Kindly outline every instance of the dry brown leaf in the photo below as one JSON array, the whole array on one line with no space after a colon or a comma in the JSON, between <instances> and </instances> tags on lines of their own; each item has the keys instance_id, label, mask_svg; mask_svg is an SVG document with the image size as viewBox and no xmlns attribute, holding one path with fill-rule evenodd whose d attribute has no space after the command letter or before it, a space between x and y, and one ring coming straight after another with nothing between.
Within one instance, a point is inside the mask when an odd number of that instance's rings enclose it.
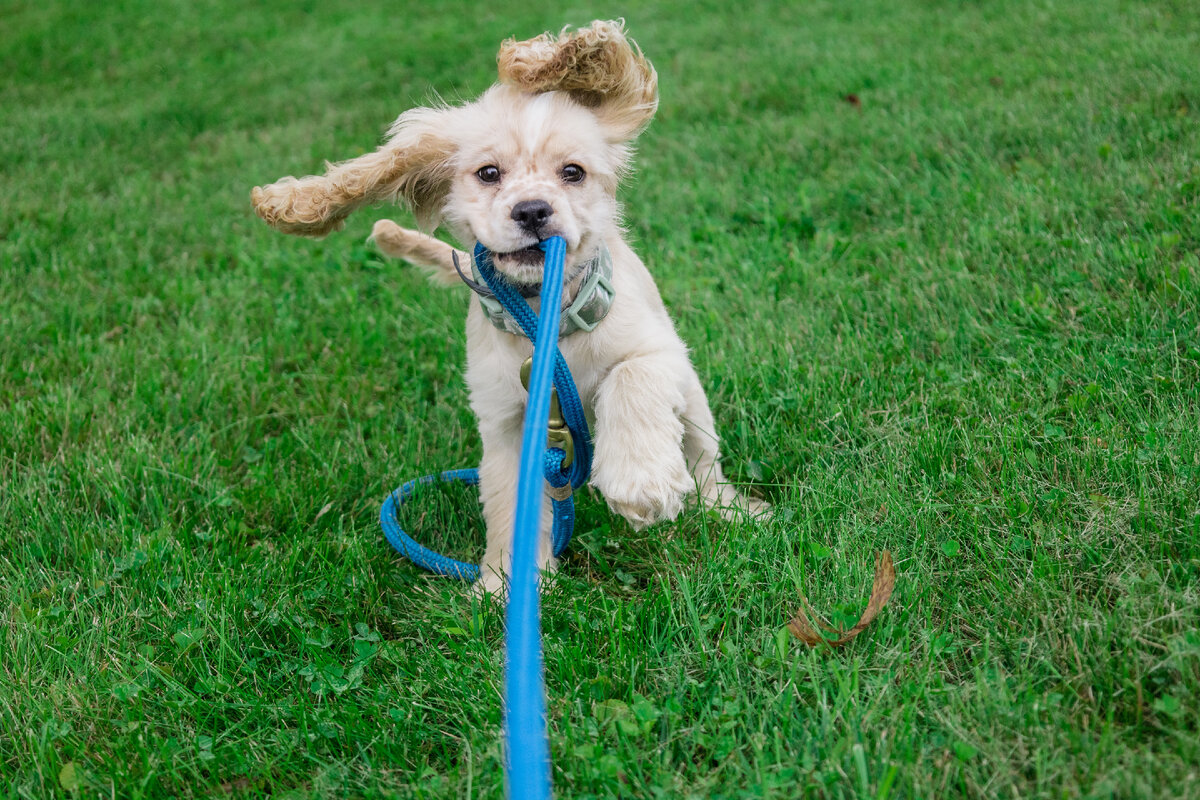
<instances>
[{"instance_id":1,"label":"dry brown leaf","mask_svg":"<svg viewBox=\"0 0 1200 800\"><path fill-rule=\"evenodd\" d=\"M849 630L841 630L831 625L813 610L801 592L801 606L788 624L789 631L797 638L809 646L826 645L833 647L842 646L860 633L872 622L889 600L895 587L896 573L890 552L884 549L876 559L874 580L868 604L857 623ZM816 626L837 637L832 639L819 632Z\"/></svg>"}]
</instances>

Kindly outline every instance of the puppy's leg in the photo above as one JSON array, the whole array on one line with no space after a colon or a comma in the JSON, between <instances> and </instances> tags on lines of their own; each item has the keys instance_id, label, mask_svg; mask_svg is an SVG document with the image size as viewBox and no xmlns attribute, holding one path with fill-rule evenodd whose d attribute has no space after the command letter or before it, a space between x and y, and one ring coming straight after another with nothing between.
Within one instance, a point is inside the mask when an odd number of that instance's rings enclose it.
<instances>
[{"instance_id":1,"label":"puppy's leg","mask_svg":"<svg viewBox=\"0 0 1200 800\"><path fill-rule=\"evenodd\" d=\"M481 425L483 455L480 467L480 493L486 525L486 550L480 566L480 577L472 588L477 595L502 593L511 574L513 536L521 441L521 420L514 423ZM553 520L550 501L543 491L536 560L539 571L553 571L557 565L552 553L551 533ZM539 471L537 481L541 487L545 481Z\"/></svg>"},{"instance_id":2,"label":"puppy's leg","mask_svg":"<svg viewBox=\"0 0 1200 800\"><path fill-rule=\"evenodd\" d=\"M676 517L682 509L685 498L695 487L682 451L684 425L679 416L687 407L680 383L678 354L662 353L638 357L620 363L612 369L598 389L595 408L597 428L592 482L604 495L612 509L626 518L637 530L658 521Z\"/></svg>"},{"instance_id":3,"label":"puppy's leg","mask_svg":"<svg viewBox=\"0 0 1200 800\"><path fill-rule=\"evenodd\" d=\"M408 261L425 270L434 282L448 286L456 285L461 282L453 263L454 248L439 240L419 232L401 227L392 221L384 219L376 222L370 238L385 255ZM460 263L465 270L470 263L470 255L459 253Z\"/></svg>"},{"instance_id":4,"label":"puppy's leg","mask_svg":"<svg viewBox=\"0 0 1200 800\"><path fill-rule=\"evenodd\" d=\"M702 503L715 508L727 519L735 518L739 513L748 513L755 517L770 510L770 505L764 501L742 495L725 480L719 461L718 439L712 414L704 391L694 369L689 368L690 373L685 390L686 406L683 419L685 427L684 442L684 454L699 490L699 496Z\"/></svg>"}]
</instances>

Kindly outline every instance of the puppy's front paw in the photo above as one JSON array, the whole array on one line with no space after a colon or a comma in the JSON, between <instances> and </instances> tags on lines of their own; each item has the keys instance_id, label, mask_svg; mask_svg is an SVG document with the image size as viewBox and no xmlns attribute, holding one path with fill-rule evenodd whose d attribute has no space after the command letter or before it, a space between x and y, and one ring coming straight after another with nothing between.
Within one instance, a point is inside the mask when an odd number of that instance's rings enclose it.
<instances>
[{"instance_id":1,"label":"puppy's front paw","mask_svg":"<svg viewBox=\"0 0 1200 800\"><path fill-rule=\"evenodd\" d=\"M686 498L694 489L693 479L682 463L677 468L655 473L638 470L603 481L598 481L597 485L606 499L611 509L628 520L637 531L657 522L676 518L682 510Z\"/></svg>"},{"instance_id":2,"label":"puppy's front paw","mask_svg":"<svg viewBox=\"0 0 1200 800\"><path fill-rule=\"evenodd\" d=\"M768 516L772 511L772 505L767 501L751 497L745 497L746 505L746 511L752 518L762 518Z\"/></svg>"},{"instance_id":3,"label":"puppy's front paw","mask_svg":"<svg viewBox=\"0 0 1200 800\"><path fill-rule=\"evenodd\" d=\"M730 501L717 507L718 511L723 518L730 521L744 521L747 516L753 520L762 520L769 516L772 510L772 506L769 502L737 493Z\"/></svg>"},{"instance_id":4,"label":"puppy's front paw","mask_svg":"<svg viewBox=\"0 0 1200 800\"><path fill-rule=\"evenodd\" d=\"M507 590L507 581L503 573L485 566L481 568L481 573L471 586L472 595L482 600L488 598L502 605L505 601Z\"/></svg>"}]
</instances>

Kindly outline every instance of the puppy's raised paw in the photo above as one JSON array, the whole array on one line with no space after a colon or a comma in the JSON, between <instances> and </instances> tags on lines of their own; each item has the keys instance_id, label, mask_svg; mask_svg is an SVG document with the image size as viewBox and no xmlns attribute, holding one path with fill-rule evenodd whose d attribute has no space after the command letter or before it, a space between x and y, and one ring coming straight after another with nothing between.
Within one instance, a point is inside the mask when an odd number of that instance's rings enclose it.
<instances>
[{"instance_id":1,"label":"puppy's raised paw","mask_svg":"<svg viewBox=\"0 0 1200 800\"><path fill-rule=\"evenodd\" d=\"M598 485L610 508L628 520L636 531L655 523L676 518L682 511L686 497L695 489L692 478L685 468L664 474L653 474L647 473L622 476L617 480Z\"/></svg>"}]
</instances>

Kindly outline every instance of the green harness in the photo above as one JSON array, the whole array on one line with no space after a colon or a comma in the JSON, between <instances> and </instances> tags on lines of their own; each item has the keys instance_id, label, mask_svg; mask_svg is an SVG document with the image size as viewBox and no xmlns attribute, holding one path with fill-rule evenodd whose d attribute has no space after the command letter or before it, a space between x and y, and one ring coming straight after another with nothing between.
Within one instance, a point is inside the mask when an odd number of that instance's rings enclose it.
<instances>
[{"instance_id":1,"label":"green harness","mask_svg":"<svg viewBox=\"0 0 1200 800\"><path fill-rule=\"evenodd\" d=\"M571 305L562 311L559 334L560 338L579 331L591 332L608 313L615 297L615 293L611 279L613 270L612 256L607 246L601 243L596 256L580 267L584 275L581 287ZM472 270L476 282L467 282L477 295L486 318L498 329L517 335L524 335L521 327L495 296L485 286L474 257L472 257ZM522 294L529 292L528 296L536 296L540 289L540 285L535 287L522 287Z\"/></svg>"}]
</instances>

